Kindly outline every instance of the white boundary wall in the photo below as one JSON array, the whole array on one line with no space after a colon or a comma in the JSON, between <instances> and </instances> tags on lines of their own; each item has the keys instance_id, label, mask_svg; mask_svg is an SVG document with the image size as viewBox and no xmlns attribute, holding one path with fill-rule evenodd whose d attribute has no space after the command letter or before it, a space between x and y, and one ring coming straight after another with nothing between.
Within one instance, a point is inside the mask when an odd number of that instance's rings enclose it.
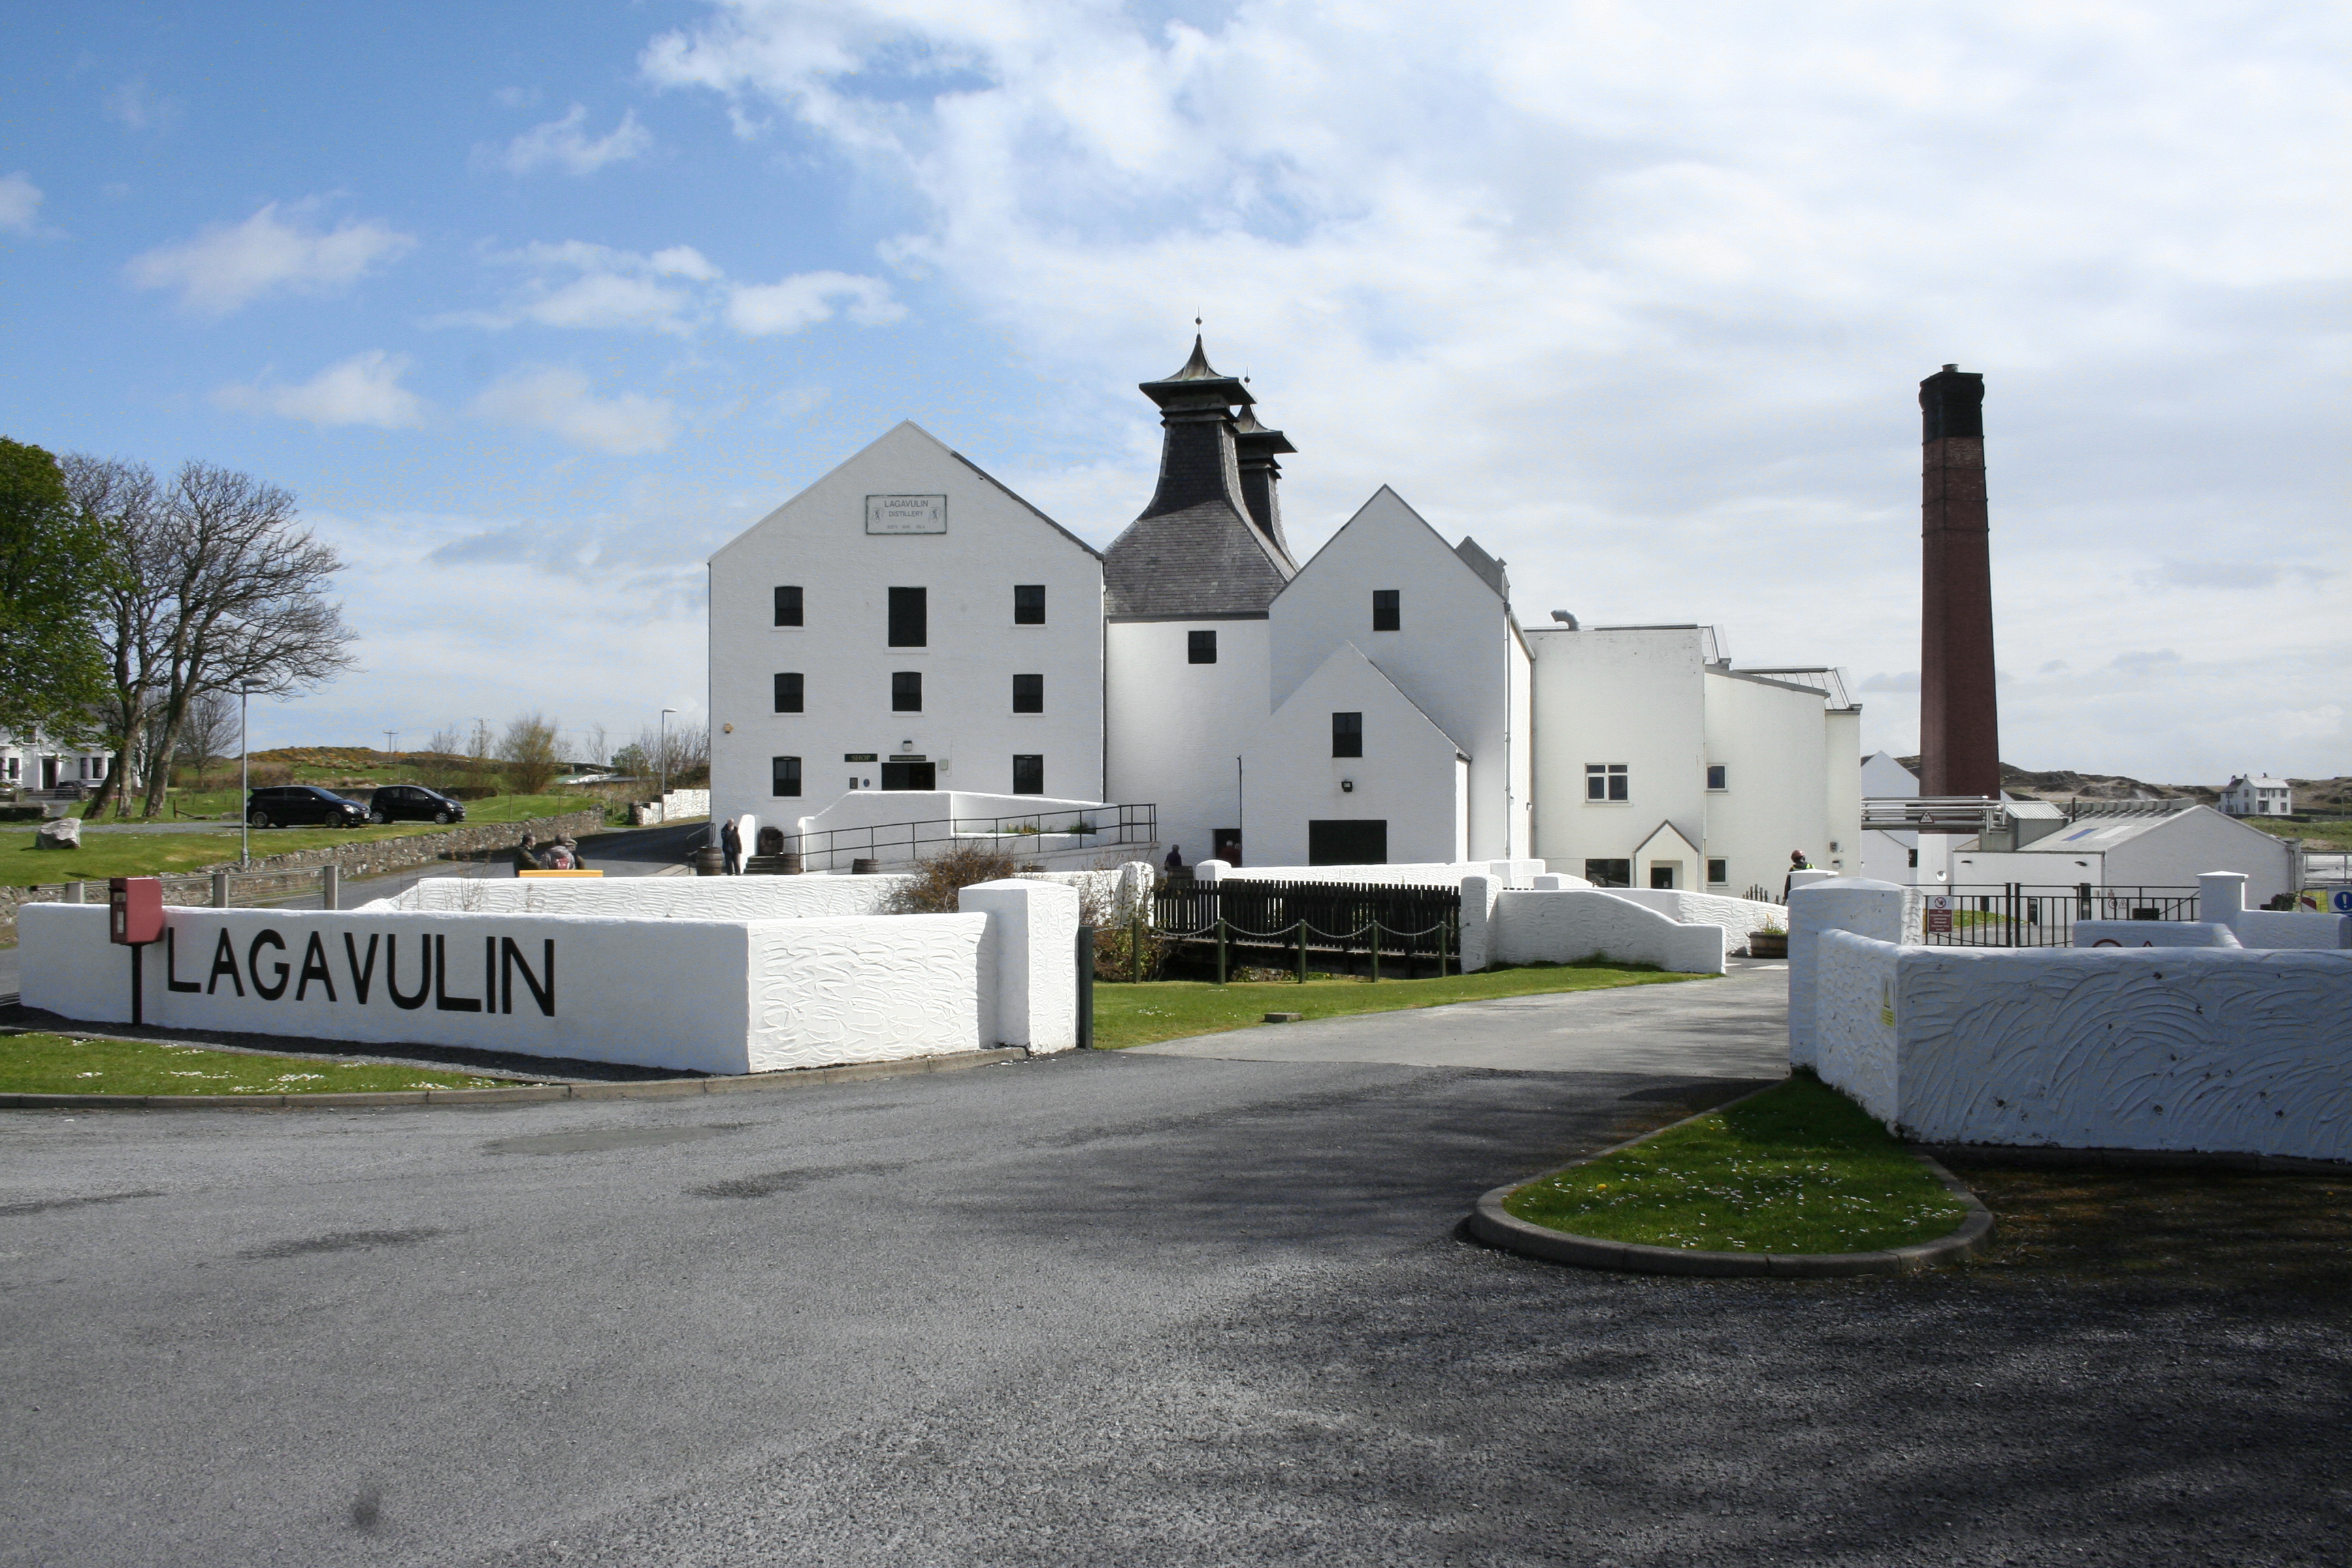
<instances>
[{"instance_id":1,"label":"white boundary wall","mask_svg":"<svg viewBox=\"0 0 2352 1568\"><path fill-rule=\"evenodd\" d=\"M1460 886L1466 877L1493 878L1512 888L1528 888L1534 877L1546 873L1540 859L1487 861L1272 867L1233 867L1217 860L1202 860L1193 869L1200 879L1271 880L1423 887Z\"/></svg>"},{"instance_id":2,"label":"white boundary wall","mask_svg":"<svg viewBox=\"0 0 2352 1568\"><path fill-rule=\"evenodd\" d=\"M1725 973L1727 935L1720 924L1683 922L1610 891L1592 889L1516 889L1497 886L1495 879L1472 877L1462 882L1462 963L1465 973L1496 964L1575 962L1595 956L1617 963L1654 964L1671 973Z\"/></svg>"},{"instance_id":3,"label":"white boundary wall","mask_svg":"<svg viewBox=\"0 0 2352 1568\"><path fill-rule=\"evenodd\" d=\"M795 876L593 879L427 879L390 898L362 906L368 909L443 912L559 913L646 920L699 919L739 920L885 914L893 892L917 879L901 873L861 876L811 874ZM1114 870L1023 873L1013 879L1065 887L1096 897L1100 907L1125 917L1154 884L1150 867L1139 861Z\"/></svg>"},{"instance_id":4,"label":"white boundary wall","mask_svg":"<svg viewBox=\"0 0 2352 1568\"><path fill-rule=\"evenodd\" d=\"M725 1074L947 1054L1006 1043L1047 1052L1075 1046L1076 893L1066 888L1018 880L992 885L967 913L919 916L841 915L791 919L366 909L346 911L166 909L166 941L139 950L146 1020L153 1025L379 1044L417 1043ZM131 953L109 942L104 906L33 905L20 914L24 1004L82 1022L129 1022Z\"/></svg>"},{"instance_id":5,"label":"white boundary wall","mask_svg":"<svg viewBox=\"0 0 2352 1568\"><path fill-rule=\"evenodd\" d=\"M2009 950L1905 946L1843 927L1885 917L1895 886L1848 881L1801 891L1792 901L1790 1054L1908 1136L1939 1142L2259 1153L2352 1160L2352 953L2223 947Z\"/></svg>"}]
</instances>

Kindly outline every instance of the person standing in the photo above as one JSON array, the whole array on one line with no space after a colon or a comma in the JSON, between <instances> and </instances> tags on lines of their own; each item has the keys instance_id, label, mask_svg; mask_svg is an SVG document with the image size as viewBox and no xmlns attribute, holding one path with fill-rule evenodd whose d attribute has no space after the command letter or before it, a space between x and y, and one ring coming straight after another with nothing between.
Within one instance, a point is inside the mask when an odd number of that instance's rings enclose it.
<instances>
[{"instance_id":1,"label":"person standing","mask_svg":"<svg viewBox=\"0 0 2352 1568\"><path fill-rule=\"evenodd\" d=\"M721 833L721 845L725 857L728 875L742 875L743 845L737 820L729 817L724 823Z\"/></svg>"},{"instance_id":2,"label":"person standing","mask_svg":"<svg viewBox=\"0 0 2352 1568\"><path fill-rule=\"evenodd\" d=\"M531 834L525 831L513 853L515 868L518 875L527 870L542 870L547 868L546 861L536 852L536 837Z\"/></svg>"},{"instance_id":3,"label":"person standing","mask_svg":"<svg viewBox=\"0 0 2352 1568\"><path fill-rule=\"evenodd\" d=\"M1801 850L1791 850L1790 874L1784 880L1784 885L1782 903L1786 904L1793 885L1793 875L1796 871L1813 868L1804 852Z\"/></svg>"}]
</instances>

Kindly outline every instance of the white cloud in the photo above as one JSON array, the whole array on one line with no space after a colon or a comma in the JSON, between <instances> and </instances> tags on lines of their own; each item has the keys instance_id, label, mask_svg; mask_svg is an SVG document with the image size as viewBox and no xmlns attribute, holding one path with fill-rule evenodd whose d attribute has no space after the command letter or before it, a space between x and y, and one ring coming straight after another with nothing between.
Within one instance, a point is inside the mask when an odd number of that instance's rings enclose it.
<instances>
[{"instance_id":1,"label":"white cloud","mask_svg":"<svg viewBox=\"0 0 2352 1568\"><path fill-rule=\"evenodd\" d=\"M0 178L0 230L29 234L37 231L39 207L45 194L21 171Z\"/></svg>"},{"instance_id":2,"label":"white cloud","mask_svg":"<svg viewBox=\"0 0 2352 1568\"><path fill-rule=\"evenodd\" d=\"M473 401L474 413L499 423L550 432L574 445L620 456L666 449L677 434L677 418L670 402L629 392L607 398L593 395L586 375L567 367L544 366L516 370L491 384Z\"/></svg>"},{"instance_id":3,"label":"white cloud","mask_svg":"<svg viewBox=\"0 0 2352 1568\"><path fill-rule=\"evenodd\" d=\"M740 332L752 336L788 334L833 317L837 307L852 321L862 325L884 325L904 319L905 308L891 298L887 285L877 279L826 270L792 276L773 284L737 286L730 290L727 307L728 321Z\"/></svg>"},{"instance_id":4,"label":"white cloud","mask_svg":"<svg viewBox=\"0 0 2352 1568\"><path fill-rule=\"evenodd\" d=\"M495 158L497 164L518 176L552 166L575 176L585 176L609 164L635 158L652 147L653 137L635 118L633 110L625 110L620 122L608 135L592 141L584 131L588 113L584 106L575 102L562 118L538 125L513 139Z\"/></svg>"},{"instance_id":5,"label":"white cloud","mask_svg":"<svg viewBox=\"0 0 2352 1568\"><path fill-rule=\"evenodd\" d=\"M1088 468L1058 489L1089 500L1078 525L1104 542L1149 494L1152 411L1128 388L1180 363L1199 308L1220 368L1254 370L1261 413L1302 448L1284 468L1292 535L1310 548L1385 481L1443 528L1508 556L1522 605L1568 605L1593 622L1723 620L1747 656L1899 672L1917 662L1916 381L1948 361L1988 372L2000 634L2098 672L2160 613L2185 666L2136 685L2110 669L2129 723L2082 723L2085 674L2002 695L2011 760L2162 774L2268 712L2315 707L2352 646L2311 616L2204 616L2182 631L2132 584L2144 563L2216 557L2297 563L2289 576L2352 571L2329 465L2352 256L2352 103L2334 79L2341 18L2282 11L2252 30L2215 9L1994 5L1969 12L1690 4L1459 7L1281 0L1175 11L1068 0L836 1L710 0L700 23L654 38L641 61L654 83L716 94L742 134L784 136L879 183L919 215L884 254L929 272L1074 395L1065 428L1127 473L1124 501ZM1864 712L1893 750L1916 705L1889 688ZM2274 683L2249 694L2202 675L2238 657L2265 660ZM789 290L772 300L779 326L807 308Z\"/></svg>"},{"instance_id":6,"label":"white cloud","mask_svg":"<svg viewBox=\"0 0 2352 1568\"><path fill-rule=\"evenodd\" d=\"M405 356L372 349L330 366L308 382L295 386L264 384L227 385L215 392L213 399L222 406L278 415L323 426L365 425L387 429L414 427L423 423L424 401L398 384L412 362Z\"/></svg>"},{"instance_id":7,"label":"white cloud","mask_svg":"<svg viewBox=\"0 0 2352 1568\"><path fill-rule=\"evenodd\" d=\"M496 311L455 313L436 318L436 324L505 328L524 322L575 330L650 331L686 335L720 313L739 331L753 336L789 333L839 314L862 326L887 325L907 314L882 279L835 271L801 274L770 285L739 285L693 247L673 246L645 255L582 241L531 244L493 258L534 273L505 308Z\"/></svg>"},{"instance_id":8,"label":"white cloud","mask_svg":"<svg viewBox=\"0 0 2352 1568\"><path fill-rule=\"evenodd\" d=\"M182 119L182 109L176 100L151 95L143 78L122 83L108 93L103 103L107 117L135 132L152 130L163 132L174 129Z\"/></svg>"},{"instance_id":9,"label":"white cloud","mask_svg":"<svg viewBox=\"0 0 2352 1568\"><path fill-rule=\"evenodd\" d=\"M189 240L152 249L132 259L126 269L130 280L140 289L178 288L184 308L213 314L226 314L278 288L303 292L330 292L350 286L378 264L395 259L414 247L415 238L373 220L346 222L324 233L279 218L278 203L269 203L242 224L209 226Z\"/></svg>"}]
</instances>

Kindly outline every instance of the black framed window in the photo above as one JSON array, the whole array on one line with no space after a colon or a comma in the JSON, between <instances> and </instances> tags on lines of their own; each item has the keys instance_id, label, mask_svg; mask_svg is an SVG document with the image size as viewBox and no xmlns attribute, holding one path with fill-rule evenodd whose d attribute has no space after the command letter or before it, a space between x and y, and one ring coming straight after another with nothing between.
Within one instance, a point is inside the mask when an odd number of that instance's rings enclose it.
<instances>
[{"instance_id":1,"label":"black framed window","mask_svg":"<svg viewBox=\"0 0 2352 1568\"><path fill-rule=\"evenodd\" d=\"M1630 799L1628 765L1624 764L1586 764L1587 801L1626 801Z\"/></svg>"},{"instance_id":2,"label":"black framed window","mask_svg":"<svg viewBox=\"0 0 2352 1568\"><path fill-rule=\"evenodd\" d=\"M1710 885L1723 885L1728 883L1727 859L1711 858L1706 861L1707 872L1707 880Z\"/></svg>"},{"instance_id":3,"label":"black framed window","mask_svg":"<svg viewBox=\"0 0 2352 1568\"><path fill-rule=\"evenodd\" d=\"M1395 631L1401 629L1401 591L1392 589L1372 591L1372 631Z\"/></svg>"},{"instance_id":4,"label":"black framed window","mask_svg":"<svg viewBox=\"0 0 2352 1568\"><path fill-rule=\"evenodd\" d=\"M780 797L796 797L802 795L802 759L798 756L772 756L772 795Z\"/></svg>"},{"instance_id":5,"label":"black framed window","mask_svg":"<svg viewBox=\"0 0 2352 1568\"><path fill-rule=\"evenodd\" d=\"M1013 711L1016 713L1042 713L1044 710L1044 679L1041 673L1017 673L1013 676Z\"/></svg>"},{"instance_id":6,"label":"black framed window","mask_svg":"<svg viewBox=\"0 0 2352 1568\"><path fill-rule=\"evenodd\" d=\"M923 710L922 692L922 674L919 671L898 671L891 674L892 711L919 712Z\"/></svg>"},{"instance_id":7,"label":"black framed window","mask_svg":"<svg viewBox=\"0 0 2352 1568\"><path fill-rule=\"evenodd\" d=\"M1014 754L1013 758L1013 777L1012 793L1018 795L1045 795L1043 754Z\"/></svg>"},{"instance_id":8,"label":"black framed window","mask_svg":"<svg viewBox=\"0 0 2352 1568\"><path fill-rule=\"evenodd\" d=\"M1188 663L1198 665L1217 663L1217 635L1214 629L1198 629L1188 632Z\"/></svg>"},{"instance_id":9,"label":"black framed window","mask_svg":"<svg viewBox=\"0 0 2352 1568\"><path fill-rule=\"evenodd\" d=\"M802 713L804 710L804 679L803 672L776 672L773 677L773 699L774 711L780 713Z\"/></svg>"},{"instance_id":10,"label":"black framed window","mask_svg":"<svg viewBox=\"0 0 2352 1568\"><path fill-rule=\"evenodd\" d=\"M1045 625L1045 584L1015 584L1013 591L1013 621L1015 625Z\"/></svg>"},{"instance_id":11,"label":"black framed window","mask_svg":"<svg viewBox=\"0 0 2352 1568\"><path fill-rule=\"evenodd\" d=\"M1586 879L1600 888L1622 888L1631 886L1632 862L1627 858L1588 858L1584 863Z\"/></svg>"},{"instance_id":12,"label":"black framed window","mask_svg":"<svg viewBox=\"0 0 2352 1568\"><path fill-rule=\"evenodd\" d=\"M1335 712L1331 714L1332 757L1360 758L1363 754L1362 716L1360 712Z\"/></svg>"},{"instance_id":13,"label":"black framed window","mask_svg":"<svg viewBox=\"0 0 2352 1568\"><path fill-rule=\"evenodd\" d=\"M888 647L927 647L927 589L923 587L895 587L888 588Z\"/></svg>"},{"instance_id":14,"label":"black framed window","mask_svg":"<svg viewBox=\"0 0 2352 1568\"><path fill-rule=\"evenodd\" d=\"M1727 767L1724 764L1710 764L1706 770L1706 788L1711 791L1720 791L1727 789Z\"/></svg>"},{"instance_id":15,"label":"black framed window","mask_svg":"<svg viewBox=\"0 0 2352 1568\"><path fill-rule=\"evenodd\" d=\"M802 626L803 623L803 589L798 585L778 585L773 588L773 624L778 626Z\"/></svg>"}]
</instances>

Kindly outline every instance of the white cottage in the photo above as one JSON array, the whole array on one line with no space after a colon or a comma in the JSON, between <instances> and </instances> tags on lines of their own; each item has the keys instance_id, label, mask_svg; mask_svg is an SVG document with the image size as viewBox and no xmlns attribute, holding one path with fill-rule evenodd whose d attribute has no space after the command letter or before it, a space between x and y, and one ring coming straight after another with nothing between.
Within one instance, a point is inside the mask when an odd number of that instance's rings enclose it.
<instances>
[{"instance_id":1,"label":"white cottage","mask_svg":"<svg viewBox=\"0 0 2352 1568\"><path fill-rule=\"evenodd\" d=\"M2221 793L2221 810L2232 816L2286 816L2293 815L2293 790L2290 781L2263 775L2242 775L2232 778Z\"/></svg>"}]
</instances>

